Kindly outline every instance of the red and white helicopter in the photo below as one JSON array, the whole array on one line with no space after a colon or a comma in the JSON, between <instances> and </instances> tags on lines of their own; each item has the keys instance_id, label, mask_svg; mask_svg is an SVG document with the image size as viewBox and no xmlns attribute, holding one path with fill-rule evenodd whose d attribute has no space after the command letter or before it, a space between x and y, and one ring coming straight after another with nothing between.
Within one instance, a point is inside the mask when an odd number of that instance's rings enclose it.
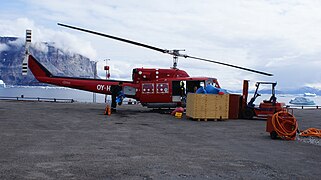
<instances>
[{"instance_id":1,"label":"red and white helicopter","mask_svg":"<svg viewBox=\"0 0 321 180\"><path fill-rule=\"evenodd\" d=\"M216 78L204 77L191 77L183 70L178 69L177 66L178 57L182 57L219 64L260 74L270 76L272 76L272 74L238 66L202 58L179 53L180 50L167 50L122 38L77 27L58 23L58 25L69 28L89 33L123 42L139 46L163 53L169 54L173 56L173 67L168 69L152 68L135 68L132 72L132 81L109 80L84 78L56 76L49 72L43 65L38 62L36 58L29 53L28 49L31 42L31 30L27 30L26 37L26 56L23 62L23 75L27 75L28 67L38 81L45 83L82 90L109 95L111 95L111 87L120 83L118 82L123 82L123 92L126 97L135 99L143 105L151 108L168 107L175 107L178 105L185 105L181 94L186 94L190 92L195 92L195 88L205 86L209 83L217 88L221 88ZM184 84L184 92L182 92L181 84Z\"/></svg>"}]
</instances>

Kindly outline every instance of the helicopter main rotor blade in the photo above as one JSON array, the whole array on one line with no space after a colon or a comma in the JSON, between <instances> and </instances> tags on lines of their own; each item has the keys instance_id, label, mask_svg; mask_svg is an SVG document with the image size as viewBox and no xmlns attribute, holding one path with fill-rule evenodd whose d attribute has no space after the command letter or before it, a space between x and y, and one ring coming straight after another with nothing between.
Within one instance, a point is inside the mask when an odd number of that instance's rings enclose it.
<instances>
[{"instance_id":1,"label":"helicopter main rotor blade","mask_svg":"<svg viewBox=\"0 0 321 180\"><path fill-rule=\"evenodd\" d=\"M175 57L182 57L195 59L205 61L223 65L227 66L244 70L252 72L269 76L273 76L272 74L259 71L247 68L229 64L211 60L202 58L195 57L184 54L181 54L178 52L182 50L170 50L158 48L156 47L141 43L130 40L109 35L102 33L97 32L90 30L85 29L73 26L60 23L56 23L60 26L61 26L77 30L93 34L109 38L120 41L135 45L143 47L157 51L164 53L166 53L174 56Z\"/></svg>"},{"instance_id":2,"label":"helicopter main rotor blade","mask_svg":"<svg viewBox=\"0 0 321 180\"><path fill-rule=\"evenodd\" d=\"M238 66L225 63L220 62L207 59L195 57L186 55L186 58L190 58L200 60L214 63L227 66L240 69L256 73L268 76L273 76L273 74L268 73L264 72L251 69L243 67Z\"/></svg>"},{"instance_id":3,"label":"helicopter main rotor blade","mask_svg":"<svg viewBox=\"0 0 321 180\"><path fill-rule=\"evenodd\" d=\"M154 50L164 53L168 53L168 50L159 48L152 46L144 44L130 40L109 35L102 33L97 32L90 30L85 29L77 27L64 24L58 23L56 23L60 26L61 26L77 30L93 34L109 38L120 41L132 44L143 47Z\"/></svg>"}]
</instances>

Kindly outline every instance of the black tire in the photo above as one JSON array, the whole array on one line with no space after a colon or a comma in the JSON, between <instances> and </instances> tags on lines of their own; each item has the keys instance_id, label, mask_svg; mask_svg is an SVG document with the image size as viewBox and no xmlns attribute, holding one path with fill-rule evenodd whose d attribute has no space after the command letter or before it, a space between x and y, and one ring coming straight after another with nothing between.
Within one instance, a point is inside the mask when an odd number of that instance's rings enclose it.
<instances>
[{"instance_id":1,"label":"black tire","mask_svg":"<svg viewBox=\"0 0 321 180\"><path fill-rule=\"evenodd\" d=\"M271 131L273 132L270 132L270 135L271 139L277 139L278 136L276 132L275 131Z\"/></svg>"},{"instance_id":2,"label":"black tire","mask_svg":"<svg viewBox=\"0 0 321 180\"><path fill-rule=\"evenodd\" d=\"M246 111L243 112L243 118L248 119L253 119L253 117L255 114L253 109L248 108L244 110Z\"/></svg>"}]
</instances>

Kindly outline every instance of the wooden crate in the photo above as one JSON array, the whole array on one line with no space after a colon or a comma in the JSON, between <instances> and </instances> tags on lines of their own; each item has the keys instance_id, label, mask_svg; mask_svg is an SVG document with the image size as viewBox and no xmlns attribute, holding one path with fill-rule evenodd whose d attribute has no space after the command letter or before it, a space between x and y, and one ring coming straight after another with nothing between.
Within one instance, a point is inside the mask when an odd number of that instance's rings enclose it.
<instances>
[{"instance_id":1,"label":"wooden crate","mask_svg":"<svg viewBox=\"0 0 321 180\"><path fill-rule=\"evenodd\" d=\"M241 95L233 94L229 94L229 119L238 119L239 117L240 105L242 95L241 97Z\"/></svg>"},{"instance_id":2,"label":"wooden crate","mask_svg":"<svg viewBox=\"0 0 321 180\"><path fill-rule=\"evenodd\" d=\"M239 95L235 95L227 94L223 95L207 94L197 94L189 93L187 97L186 110L186 116L187 116L194 119L221 119L238 118L238 113ZM229 108L233 107L233 109Z\"/></svg>"},{"instance_id":3,"label":"wooden crate","mask_svg":"<svg viewBox=\"0 0 321 180\"><path fill-rule=\"evenodd\" d=\"M190 93L187 95L186 110L186 116L193 118L202 118L206 117L205 111L206 107L206 100L207 96L204 94L194 94Z\"/></svg>"}]
</instances>

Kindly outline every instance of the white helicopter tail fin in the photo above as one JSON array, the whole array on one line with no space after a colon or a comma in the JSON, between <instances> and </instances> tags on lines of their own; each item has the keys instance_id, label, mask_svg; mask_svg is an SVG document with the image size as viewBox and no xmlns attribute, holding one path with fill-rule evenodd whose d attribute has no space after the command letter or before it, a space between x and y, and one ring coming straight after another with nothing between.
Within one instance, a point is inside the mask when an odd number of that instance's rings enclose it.
<instances>
[{"instance_id":1,"label":"white helicopter tail fin","mask_svg":"<svg viewBox=\"0 0 321 180\"><path fill-rule=\"evenodd\" d=\"M22 75L25 75L23 76L27 75L28 69L28 63L29 49L31 42L31 32L33 31L29 30L26 30L26 35L25 50L25 55L22 65Z\"/></svg>"}]
</instances>

